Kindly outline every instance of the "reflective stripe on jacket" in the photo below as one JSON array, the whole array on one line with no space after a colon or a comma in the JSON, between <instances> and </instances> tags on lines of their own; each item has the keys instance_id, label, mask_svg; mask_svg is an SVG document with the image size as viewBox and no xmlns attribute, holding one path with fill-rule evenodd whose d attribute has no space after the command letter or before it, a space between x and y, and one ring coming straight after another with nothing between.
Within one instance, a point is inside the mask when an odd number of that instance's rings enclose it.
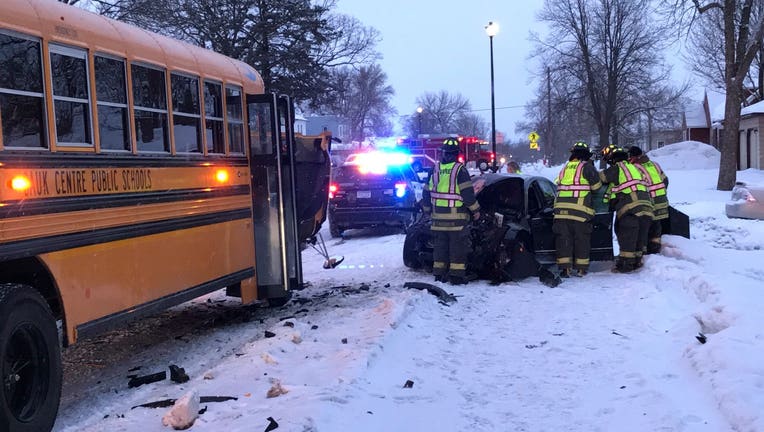
<instances>
[{"instance_id":1,"label":"reflective stripe on jacket","mask_svg":"<svg viewBox=\"0 0 764 432\"><path fill-rule=\"evenodd\" d=\"M667 189L665 183L666 176L658 164L649 160L642 163L633 164L642 172L643 176L649 183L647 187L650 193L653 204L654 219L659 220L668 218L668 208L669 206L667 194Z\"/></svg>"},{"instance_id":2,"label":"reflective stripe on jacket","mask_svg":"<svg viewBox=\"0 0 764 432\"><path fill-rule=\"evenodd\" d=\"M617 218L621 218L625 214L633 214L637 216L647 215L652 216L652 204L649 193L641 172L633 164L626 162L618 162L600 173L601 182L610 184L610 193L606 194L610 201L611 209L615 209Z\"/></svg>"},{"instance_id":3,"label":"reflective stripe on jacket","mask_svg":"<svg viewBox=\"0 0 764 432\"><path fill-rule=\"evenodd\" d=\"M479 205L476 199L470 176L465 166L459 163L441 163L436 165L427 187L423 190L423 207L425 211L432 212L432 222L431 229L435 231L459 231L470 221L469 211L473 213L479 211Z\"/></svg>"},{"instance_id":4,"label":"reflective stripe on jacket","mask_svg":"<svg viewBox=\"0 0 764 432\"><path fill-rule=\"evenodd\" d=\"M456 162L450 163L438 164L433 171L433 175L430 180L430 195L432 200L432 204L436 207L461 207L463 203L461 192L457 179L457 175L463 164Z\"/></svg>"},{"instance_id":5,"label":"reflective stripe on jacket","mask_svg":"<svg viewBox=\"0 0 764 432\"><path fill-rule=\"evenodd\" d=\"M595 169L590 163L574 160L567 163L560 172L555 181L558 186L554 206L554 219L569 219L582 222L590 220L595 215L591 192L600 188L601 184Z\"/></svg>"}]
</instances>

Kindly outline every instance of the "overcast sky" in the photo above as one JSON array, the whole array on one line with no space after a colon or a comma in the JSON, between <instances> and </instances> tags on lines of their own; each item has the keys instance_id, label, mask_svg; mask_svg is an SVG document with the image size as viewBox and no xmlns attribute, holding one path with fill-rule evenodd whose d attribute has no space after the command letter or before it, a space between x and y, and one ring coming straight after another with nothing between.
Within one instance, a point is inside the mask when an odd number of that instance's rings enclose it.
<instances>
[{"instance_id":1,"label":"overcast sky","mask_svg":"<svg viewBox=\"0 0 764 432\"><path fill-rule=\"evenodd\" d=\"M532 63L527 62L531 46L528 41L529 31L536 26L535 15L542 4L541 0L512 1L508 0L387 0L383 2L374 2L367 0L338 0L338 11L357 17L365 25L377 28L382 37L377 50L384 56L380 63L396 93L391 103L402 115L415 113L416 98L423 93L444 90L461 93L471 101L473 109L484 117L490 127L490 44L484 28L490 20L500 24L500 33L494 37L494 55L496 128L513 136L516 121L523 119L524 108L504 108L524 105L532 97L534 85L530 80Z\"/></svg>"},{"instance_id":2,"label":"overcast sky","mask_svg":"<svg viewBox=\"0 0 764 432\"><path fill-rule=\"evenodd\" d=\"M543 31L535 17L543 4L543 0L390 0L375 2L367 0L338 0L338 11L354 16L366 25L376 28L381 34L382 39L377 48L383 57L380 63L396 93L391 102L401 115L412 115L416 108L416 98L423 93L444 90L461 93L471 101L473 109L484 117L490 128L490 44L484 28L489 21L499 22L500 32L494 39L494 55L496 128L511 137L524 138L525 134L515 134L515 123L524 117L523 105L530 101L537 84L532 77L541 66L528 58L532 48L529 37L531 31ZM686 79L688 75L680 58L668 59L675 65L677 81Z\"/></svg>"}]
</instances>

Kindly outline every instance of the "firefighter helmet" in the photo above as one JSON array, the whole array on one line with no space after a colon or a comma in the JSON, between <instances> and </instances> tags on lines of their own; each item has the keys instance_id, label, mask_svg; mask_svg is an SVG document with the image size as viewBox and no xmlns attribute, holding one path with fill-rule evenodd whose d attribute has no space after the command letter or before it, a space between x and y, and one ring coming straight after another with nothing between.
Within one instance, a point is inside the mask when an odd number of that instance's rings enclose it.
<instances>
[{"instance_id":1,"label":"firefighter helmet","mask_svg":"<svg viewBox=\"0 0 764 432\"><path fill-rule=\"evenodd\" d=\"M571 155L571 159L587 160L591 158L592 154L586 142L582 141L576 141L570 149Z\"/></svg>"},{"instance_id":2,"label":"firefighter helmet","mask_svg":"<svg viewBox=\"0 0 764 432\"><path fill-rule=\"evenodd\" d=\"M445 153L458 153L459 151L459 143L457 139L455 138L446 138L443 142L442 147L442 151Z\"/></svg>"},{"instance_id":3,"label":"firefighter helmet","mask_svg":"<svg viewBox=\"0 0 764 432\"><path fill-rule=\"evenodd\" d=\"M606 161L610 159L614 151L618 149L618 147L612 144L611 144L601 150L602 156L602 158Z\"/></svg>"}]
</instances>

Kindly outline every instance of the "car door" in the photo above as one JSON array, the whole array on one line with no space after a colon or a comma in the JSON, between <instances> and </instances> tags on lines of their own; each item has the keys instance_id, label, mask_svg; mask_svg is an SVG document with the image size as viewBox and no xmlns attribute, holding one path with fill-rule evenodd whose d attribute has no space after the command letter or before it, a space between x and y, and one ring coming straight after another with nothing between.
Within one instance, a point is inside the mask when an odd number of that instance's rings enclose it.
<instances>
[{"instance_id":1,"label":"car door","mask_svg":"<svg viewBox=\"0 0 764 432\"><path fill-rule=\"evenodd\" d=\"M613 212L609 210L608 204L604 202L604 195L607 188L603 187L593 194L593 201L595 209L595 215L592 222L593 226L591 240L590 261L608 261L613 259L613 242L612 238L613 222Z\"/></svg>"},{"instance_id":2,"label":"car door","mask_svg":"<svg viewBox=\"0 0 764 432\"><path fill-rule=\"evenodd\" d=\"M550 265L556 263L555 237L552 230L554 199L556 192L556 187L551 181L541 178L536 178L528 180L526 205L531 233L533 240L533 247L536 258L542 265Z\"/></svg>"}]
</instances>

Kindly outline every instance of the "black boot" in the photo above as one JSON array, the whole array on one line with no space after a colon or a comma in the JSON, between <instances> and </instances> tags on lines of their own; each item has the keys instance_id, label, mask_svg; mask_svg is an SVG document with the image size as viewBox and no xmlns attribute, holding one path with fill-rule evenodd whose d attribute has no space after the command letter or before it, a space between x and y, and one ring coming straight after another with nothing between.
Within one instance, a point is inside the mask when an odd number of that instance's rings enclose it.
<instances>
[{"instance_id":1,"label":"black boot","mask_svg":"<svg viewBox=\"0 0 764 432\"><path fill-rule=\"evenodd\" d=\"M461 276L451 275L449 278L449 282L453 285L466 285L467 281L465 277Z\"/></svg>"},{"instance_id":2,"label":"black boot","mask_svg":"<svg viewBox=\"0 0 764 432\"><path fill-rule=\"evenodd\" d=\"M562 268L560 271L560 277L563 278L569 278L571 274L571 269L569 268Z\"/></svg>"},{"instance_id":3,"label":"black boot","mask_svg":"<svg viewBox=\"0 0 764 432\"><path fill-rule=\"evenodd\" d=\"M435 275L434 276L434 280L437 282L447 282L447 276L444 274L437 274Z\"/></svg>"}]
</instances>

